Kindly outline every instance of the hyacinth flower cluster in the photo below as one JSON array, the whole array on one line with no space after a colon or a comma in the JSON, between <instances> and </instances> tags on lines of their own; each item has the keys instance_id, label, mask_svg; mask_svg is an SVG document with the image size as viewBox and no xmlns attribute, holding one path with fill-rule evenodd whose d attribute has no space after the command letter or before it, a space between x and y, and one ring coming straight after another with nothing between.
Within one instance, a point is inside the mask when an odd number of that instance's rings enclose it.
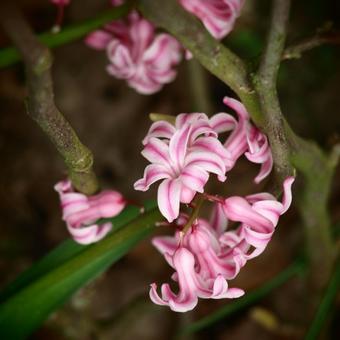
<instances>
[{"instance_id":1,"label":"hyacinth flower cluster","mask_svg":"<svg viewBox=\"0 0 340 340\"><path fill-rule=\"evenodd\" d=\"M160 90L164 85L173 81L176 76L175 66L181 61L182 55L182 50L180 44L171 35L164 33L157 33L153 24L143 18L136 11L132 11L125 20L118 20L104 26L102 29L95 31L88 35L85 41L87 45L97 50L105 50L110 63L107 67L107 72L111 75L117 78L126 80L129 86L133 88L138 92L142 94L152 94ZM115 1L111 4L115 6L122 3Z\"/></svg>"},{"instance_id":2,"label":"hyacinth flower cluster","mask_svg":"<svg viewBox=\"0 0 340 340\"><path fill-rule=\"evenodd\" d=\"M88 46L94 49L106 51L109 63L106 69L109 74L117 78L126 80L129 86L142 94L152 94L158 92L164 85L173 81L177 74L176 67L181 61L184 50L178 41L170 35L165 33L157 33L153 24L141 16L135 9L130 13L126 19L114 21L106 25L102 29L94 31L86 37L85 42ZM242 0L214 0L210 1L196 0L179 0L180 4L188 11L200 19L211 34L218 39L225 37L231 30L236 19L239 15L243 4ZM115 6L123 4L123 0L112 0L111 4ZM191 57L190 52L186 51L187 58Z\"/></svg>"},{"instance_id":3,"label":"hyacinth flower cluster","mask_svg":"<svg viewBox=\"0 0 340 340\"><path fill-rule=\"evenodd\" d=\"M55 184L55 189L59 194L62 209L63 213L62 218L66 222L67 228L71 236L77 243L84 244L90 244L98 241L104 238L112 229L112 223L108 221L101 224L97 221L103 218L110 218L116 216L123 210L126 205L126 201L118 191L108 190L103 191L98 194L89 196L83 194L75 191L70 181L68 179Z\"/></svg>"},{"instance_id":4,"label":"hyacinth flower cluster","mask_svg":"<svg viewBox=\"0 0 340 340\"><path fill-rule=\"evenodd\" d=\"M152 124L147 135L143 141L144 147L142 154L150 163L145 169L143 177L134 184L136 190L147 191L152 184L160 181L157 198L159 209L169 223L176 226L175 236L154 237L153 243L174 270L172 280L179 285L178 293L174 293L168 284L162 284L160 296L157 290L157 285L153 283L150 290L150 298L156 304L169 306L173 311L184 312L193 309L197 304L199 298L236 298L244 294L243 290L236 288L229 288L228 280L234 279L247 261L261 254L271 239L280 216L287 211L292 201L291 188L294 178L290 177L284 181L282 202L278 201L274 196L266 192L245 196L222 197L206 194L204 190L211 174L216 175L219 181L225 182L229 171L233 168L239 158L244 155L251 162L260 164L260 170L254 181L258 183L270 174L273 164L271 151L266 136L253 125L245 108L239 101L226 97L223 102L237 114L237 119L226 113L219 113L211 117L203 113L180 114L176 118L174 124L164 121L158 121ZM181 204L191 205L196 213L204 200L213 201L213 210L210 221L194 216L187 216L181 212ZM228 221L236 222L237 228L227 229ZM227 132L228 136L224 141L220 141L219 134Z\"/></svg>"}]
</instances>

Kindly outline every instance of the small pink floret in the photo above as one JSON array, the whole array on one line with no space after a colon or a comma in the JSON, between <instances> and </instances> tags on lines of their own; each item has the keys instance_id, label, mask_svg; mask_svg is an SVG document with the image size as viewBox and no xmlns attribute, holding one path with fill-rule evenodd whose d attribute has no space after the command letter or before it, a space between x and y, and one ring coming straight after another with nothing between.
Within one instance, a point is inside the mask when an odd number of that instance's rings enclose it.
<instances>
[{"instance_id":1,"label":"small pink floret","mask_svg":"<svg viewBox=\"0 0 340 340\"><path fill-rule=\"evenodd\" d=\"M65 180L55 184L55 189L59 194L63 214L63 218L72 237L77 243L84 244L88 244L96 242L105 237L112 230L112 223L108 222L101 224L96 223L96 221L102 218L110 218L116 216L122 211L126 204L125 200L121 194L112 190L106 190L96 195L87 196L83 194L75 192L69 180Z\"/></svg>"},{"instance_id":2,"label":"small pink floret","mask_svg":"<svg viewBox=\"0 0 340 340\"><path fill-rule=\"evenodd\" d=\"M208 31L217 39L221 39L225 37L233 28L235 21L240 14L242 8L245 0L178 0L186 10L190 12L196 16L201 20Z\"/></svg>"}]
</instances>

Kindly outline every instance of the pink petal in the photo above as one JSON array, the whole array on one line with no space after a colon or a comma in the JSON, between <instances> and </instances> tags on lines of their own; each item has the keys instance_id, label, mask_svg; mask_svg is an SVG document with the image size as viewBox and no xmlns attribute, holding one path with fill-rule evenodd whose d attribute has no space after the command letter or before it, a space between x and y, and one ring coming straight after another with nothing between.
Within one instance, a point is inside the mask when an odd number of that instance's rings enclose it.
<instances>
[{"instance_id":1,"label":"pink petal","mask_svg":"<svg viewBox=\"0 0 340 340\"><path fill-rule=\"evenodd\" d=\"M268 158L261 166L260 172L258 174L254 179L255 183L259 183L271 173L273 166L273 160L271 154L270 154Z\"/></svg>"},{"instance_id":2,"label":"pink petal","mask_svg":"<svg viewBox=\"0 0 340 340\"><path fill-rule=\"evenodd\" d=\"M227 162L231 159L231 155L229 151L225 148L217 138L213 137L202 137L200 138L199 138L193 142L191 150L200 150L210 152L216 154L220 157Z\"/></svg>"},{"instance_id":3,"label":"pink petal","mask_svg":"<svg viewBox=\"0 0 340 340\"><path fill-rule=\"evenodd\" d=\"M182 187L180 199L180 202L187 204L189 204L193 199L196 193L196 191L189 188L183 184Z\"/></svg>"},{"instance_id":4,"label":"pink petal","mask_svg":"<svg viewBox=\"0 0 340 340\"><path fill-rule=\"evenodd\" d=\"M228 220L224 212L221 204L215 203L211 214L210 223L212 228L216 231L218 235L220 235L225 232L226 228L227 230Z\"/></svg>"},{"instance_id":5,"label":"pink petal","mask_svg":"<svg viewBox=\"0 0 340 340\"><path fill-rule=\"evenodd\" d=\"M252 209L251 205L243 198L238 196L234 196L226 199L223 205L223 208L226 215L230 220L237 221L244 223L251 226L255 225L263 229L261 230L266 230L266 228L272 228L272 223L267 219Z\"/></svg>"},{"instance_id":6,"label":"pink petal","mask_svg":"<svg viewBox=\"0 0 340 340\"><path fill-rule=\"evenodd\" d=\"M295 178L293 177L289 177L285 179L283 186L283 190L284 190L282 203L283 207L283 209L281 212L281 214L285 213L289 208L292 202L292 193L291 189L293 182L294 184Z\"/></svg>"},{"instance_id":7,"label":"pink petal","mask_svg":"<svg viewBox=\"0 0 340 340\"><path fill-rule=\"evenodd\" d=\"M97 242L104 238L111 230L112 228L112 224L110 223L105 223L105 224L98 226L100 225L94 225L82 228L75 228L69 225L67 225L70 233L72 237L77 243L87 245L85 244L89 244Z\"/></svg>"},{"instance_id":8,"label":"pink petal","mask_svg":"<svg viewBox=\"0 0 340 340\"><path fill-rule=\"evenodd\" d=\"M225 181L226 177L225 176L226 168L224 163L222 159L217 155L203 151L196 151L189 153L186 158L186 166L190 166L195 165L208 172L215 173L220 181Z\"/></svg>"},{"instance_id":9,"label":"pink petal","mask_svg":"<svg viewBox=\"0 0 340 340\"><path fill-rule=\"evenodd\" d=\"M180 204L181 184L178 179L165 179L160 185L158 189L158 197L157 195L158 205L159 209L162 214L170 223L179 216L179 212Z\"/></svg>"},{"instance_id":10,"label":"pink petal","mask_svg":"<svg viewBox=\"0 0 340 340\"><path fill-rule=\"evenodd\" d=\"M102 50L106 48L109 43L112 39L112 35L102 30L98 30L91 33L85 38L85 42L88 46L98 50Z\"/></svg>"},{"instance_id":11,"label":"pink petal","mask_svg":"<svg viewBox=\"0 0 340 340\"><path fill-rule=\"evenodd\" d=\"M235 111L238 115L238 116L243 118L244 119L249 119L249 115L245 107L242 103L237 100L230 97L224 97L223 99L223 103Z\"/></svg>"},{"instance_id":12,"label":"pink petal","mask_svg":"<svg viewBox=\"0 0 340 340\"><path fill-rule=\"evenodd\" d=\"M162 298L161 299L157 292L157 287L156 283L153 283L149 286L151 287L149 293L150 298L152 302L158 305L168 305Z\"/></svg>"},{"instance_id":13,"label":"pink petal","mask_svg":"<svg viewBox=\"0 0 340 340\"><path fill-rule=\"evenodd\" d=\"M217 132L217 133L221 133L233 130L237 123L234 117L228 114L224 113L219 113L214 115L210 118L210 124L213 130Z\"/></svg>"},{"instance_id":14,"label":"pink petal","mask_svg":"<svg viewBox=\"0 0 340 340\"><path fill-rule=\"evenodd\" d=\"M146 136L143 141L143 145L147 144L147 143L151 137L161 138L165 138L170 139L176 131L174 126L168 122L164 121L157 121L152 124Z\"/></svg>"},{"instance_id":15,"label":"pink petal","mask_svg":"<svg viewBox=\"0 0 340 340\"><path fill-rule=\"evenodd\" d=\"M179 242L175 237L165 236L160 236L152 238L152 243L155 248L162 254L168 253L171 257L172 256L176 250L178 246Z\"/></svg>"},{"instance_id":16,"label":"pink petal","mask_svg":"<svg viewBox=\"0 0 340 340\"><path fill-rule=\"evenodd\" d=\"M169 154L169 148L167 144L163 141L160 140L156 138L150 138L148 142L145 146L141 153L149 162L162 165L168 168L169 168L170 155Z\"/></svg>"},{"instance_id":17,"label":"pink petal","mask_svg":"<svg viewBox=\"0 0 340 340\"><path fill-rule=\"evenodd\" d=\"M165 167L161 165L157 164L150 164L145 168L143 178L139 180L134 183L134 189L136 190L143 191L147 191L151 185L161 179L170 178L171 176L169 170Z\"/></svg>"},{"instance_id":18,"label":"pink petal","mask_svg":"<svg viewBox=\"0 0 340 340\"><path fill-rule=\"evenodd\" d=\"M143 58L144 62L145 62L152 66L153 69L161 70L165 70L170 68L174 65L180 62L182 57L181 48L180 44L171 36L167 34L159 34L145 52Z\"/></svg>"},{"instance_id":19,"label":"pink petal","mask_svg":"<svg viewBox=\"0 0 340 340\"><path fill-rule=\"evenodd\" d=\"M185 124L189 123L191 124L200 120L203 120L208 121L208 116L204 113L181 113L176 116L176 120L175 127L178 129L182 128Z\"/></svg>"},{"instance_id":20,"label":"pink petal","mask_svg":"<svg viewBox=\"0 0 340 340\"><path fill-rule=\"evenodd\" d=\"M207 182L209 178L209 176L207 172L201 168L195 165L187 165L182 171L180 177L181 180L184 185L194 191L202 193L204 191L204 187Z\"/></svg>"},{"instance_id":21,"label":"pink petal","mask_svg":"<svg viewBox=\"0 0 340 340\"><path fill-rule=\"evenodd\" d=\"M140 60L154 37L154 26L148 21L142 18L137 21L133 22L130 28L130 35L132 40L132 44L131 53L134 61Z\"/></svg>"},{"instance_id":22,"label":"pink petal","mask_svg":"<svg viewBox=\"0 0 340 340\"><path fill-rule=\"evenodd\" d=\"M184 8L195 15L200 19L201 19L206 28L211 34L211 35L217 39L221 39L227 35L232 29L234 25L235 19L239 16L244 0L236 0L232 1L224 0L180 0L180 2Z\"/></svg>"},{"instance_id":23,"label":"pink petal","mask_svg":"<svg viewBox=\"0 0 340 340\"><path fill-rule=\"evenodd\" d=\"M187 151L187 147L191 130L191 126L189 124L185 124L181 129L177 130L170 140L169 147L169 151L172 162L177 170L178 172L183 167Z\"/></svg>"}]
</instances>

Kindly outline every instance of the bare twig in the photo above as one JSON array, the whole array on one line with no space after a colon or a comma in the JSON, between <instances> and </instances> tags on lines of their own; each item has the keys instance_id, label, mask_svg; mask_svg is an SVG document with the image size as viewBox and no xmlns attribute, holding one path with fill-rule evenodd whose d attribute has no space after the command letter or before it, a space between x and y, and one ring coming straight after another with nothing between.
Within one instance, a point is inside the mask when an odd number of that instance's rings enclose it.
<instances>
[{"instance_id":1,"label":"bare twig","mask_svg":"<svg viewBox=\"0 0 340 340\"><path fill-rule=\"evenodd\" d=\"M35 120L53 143L63 158L69 172L69 175L75 188L81 192L87 194L91 194L97 191L98 187L98 183L92 168L93 162L93 158L92 154L88 148L82 144L75 132L68 122L57 108L54 101L54 92L51 74L52 58L50 51L43 45L38 40L25 20L17 10L8 4L1 4L1 23L10 38L19 51L24 61L26 71L28 91L27 110L31 118Z\"/></svg>"},{"instance_id":2,"label":"bare twig","mask_svg":"<svg viewBox=\"0 0 340 340\"><path fill-rule=\"evenodd\" d=\"M330 219L327 208L327 204L335 167L330 164L329 157L315 144L296 136L284 120L280 106L276 86L278 72L283 52L290 5L290 0L273 0L273 7L270 27L266 46L262 58L258 73L254 82L259 95L262 110L267 122L266 131L273 131L269 135L271 146L275 160L276 171L280 177L286 177L292 170L291 162L304 175L304 189L300 198L298 206L305 226L306 241L310 263L310 270L309 281L313 298L310 299L309 310L313 310L319 300L320 295L330 276L333 262L333 249L331 236Z\"/></svg>"},{"instance_id":3,"label":"bare twig","mask_svg":"<svg viewBox=\"0 0 340 340\"><path fill-rule=\"evenodd\" d=\"M286 28L288 20L290 5L290 0L274 0L270 27L268 34L267 43L261 61L258 73L254 78L254 83L258 93L262 111L265 117L266 125L264 129L268 134L273 154L276 173L281 182L286 177L293 174L293 169L289 161L289 146L284 126L285 122L281 110L276 87L277 76L284 47L286 32Z\"/></svg>"},{"instance_id":4,"label":"bare twig","mask_svg":"<svg viewBox=\"0 0 340 340\"><path fill-rule=\"evenodd\" d=\"M326 32L320 32L313 36L304 39L300 42L286 48L282 56L282 60L292 59L296 59L300 58L303 53L310 50L325 44L335 45L340 44L340 32L336 31L330 31Z\"/></svg>"}]
</instances>

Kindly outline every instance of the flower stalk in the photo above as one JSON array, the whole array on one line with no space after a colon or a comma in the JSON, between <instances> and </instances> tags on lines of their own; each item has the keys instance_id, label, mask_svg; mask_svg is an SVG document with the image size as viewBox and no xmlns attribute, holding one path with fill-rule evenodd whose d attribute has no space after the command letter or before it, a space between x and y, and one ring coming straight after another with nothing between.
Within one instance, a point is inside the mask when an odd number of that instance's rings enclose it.
<instances>
[{"instance_id":1,"label":"flower stalk","mask_svg":"<svg viewBox=\"0 0 340 340\"><path fill-rule=\"evenodd\" d=\"M203 204L204 200L205 199L203 194L197 194L196 198L192 202L194 207L192 212L187 222L184 226L182 230L183 235L185 235L187 232L192 226L197 218L198 218L200 210Z\"/></svg>"}]
</instances>

